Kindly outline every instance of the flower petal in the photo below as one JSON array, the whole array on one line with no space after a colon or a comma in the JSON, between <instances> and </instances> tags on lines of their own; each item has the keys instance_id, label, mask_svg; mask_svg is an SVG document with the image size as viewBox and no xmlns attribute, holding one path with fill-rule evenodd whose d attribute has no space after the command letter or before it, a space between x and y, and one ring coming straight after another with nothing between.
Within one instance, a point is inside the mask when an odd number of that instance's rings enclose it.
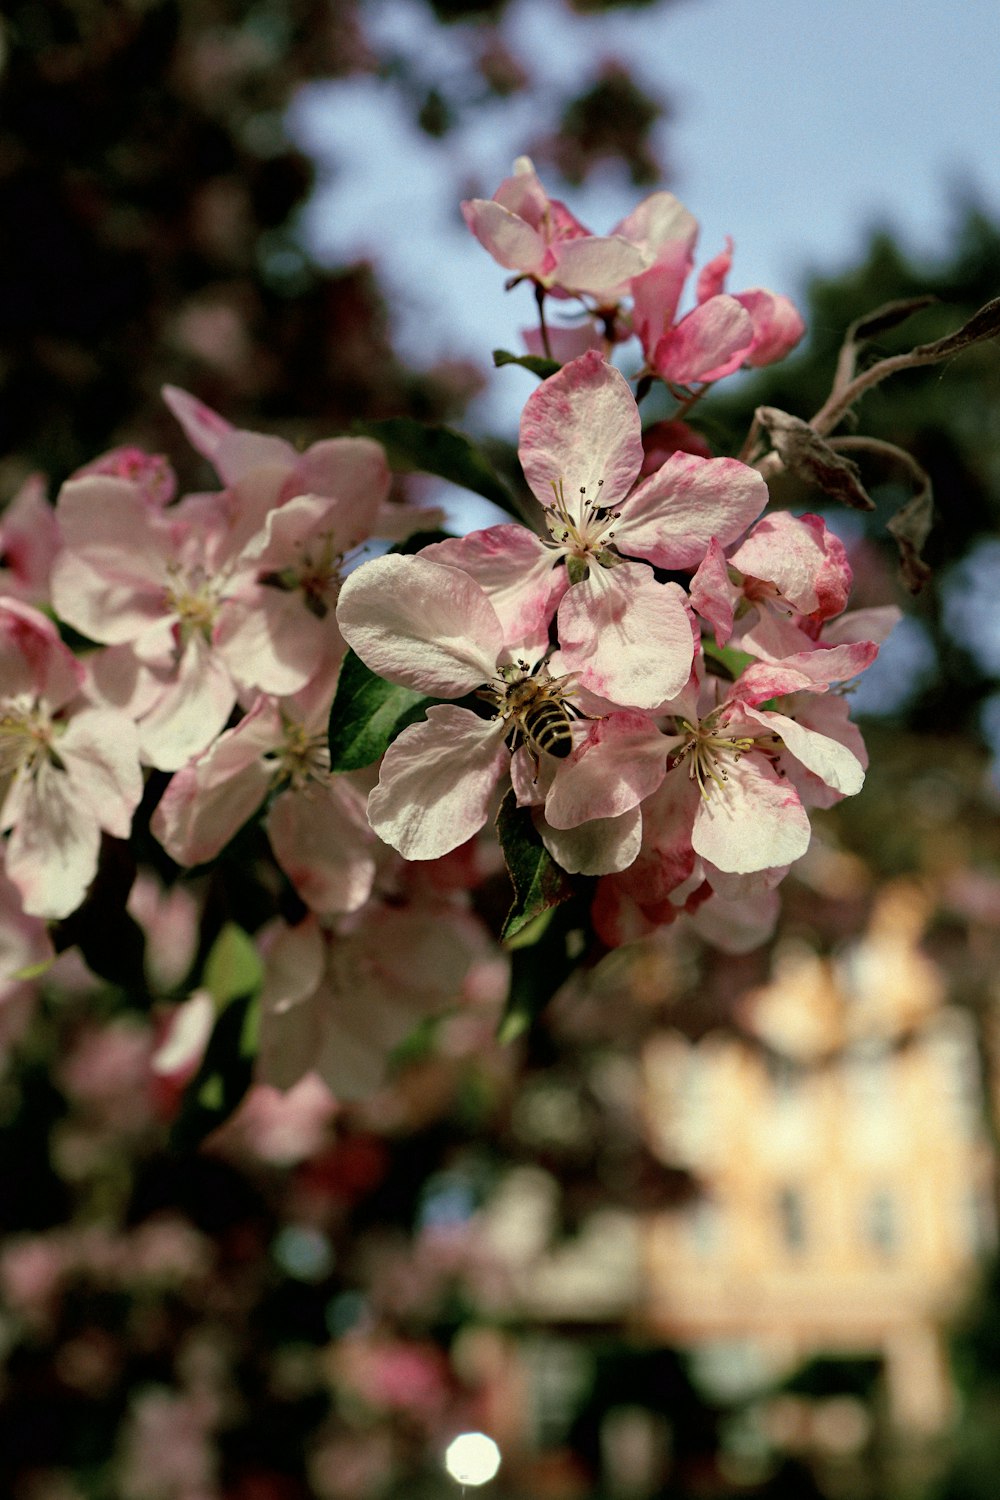
<instances>
[{"instance_id":1,"label":"flower petal","mask_svg":"<svg viewBox=\"0 0 1000 1500\"><path fill-rule=\"evenodd\" d=\"M662 379L684 385L718 379L739 368L752 344L754 335L752 318L736 299L727 295L717 295L702 303L664 334L655 347L651 362L656 372Z\"/></svg>"},{"instance_id":2,"label":"flower petal","mask_svg":"<svg viewBox=\"0 0 1000 1500\"><path fill-rule=\"evenodd\" d=\"M430 708L425 722L406 729L392 744L384 757L379 783L368 800L368 816L375 833L409 860L434 859L459 846L476 833L487 820L496 784L507 771L509 756L503 741L507 726L501 720L487 721L467 710L448 704Z\"/></svg>"},{"instance_id":3,"label":"flower petal","mask_svg":"<svg viewBox=\"0 0 1000 1500\"><path fill-rule=\"evenodd\" d=\"M552 505L554 487L563 484L571 506L584 487L591 502L613 507L625 496L639 471L643 460L640 417L632 392L620 372L591 350L539 385L526 403L521 417L519 455L530 488L543 506Z\"/></svg>"},{"instance_id":4,"label":"flower petal","mask_svg":"<svg viewBox=\"0 0 1000 1500\"><path fill-rule=\"evenodd\" d=\"M504 646L503 628L486 594L475 581L457 569L416 556L391 555L369 561L350 576L342 587L336 615L344 638L371 670L393 683L441 697L460 697L492 678Z\"/></svg>"},{"instance_id":5,"label":"flower petal","mask_svg":"<svg viewBox=\"0 0 1000 1500\"><path fill-rule=\"evenodd\" d=\"M587 688L612 702L630 707L651 708L678 694L687 682L693 661L694 649L691 621L684 604L684 593L676 583L658 584L644 564L625 564L611 569L592 566L588 578L570 589L564 597L557 615L562 662Z\"/></svg>"},{"instance_id":6,"label":"flower petal","mask_svg":"<svg viewBox=\"0 0 1000 1500\"><path fill-rule=\"evenodd\" d=\"M526 527L512 524L496 526L430 545L421 550L419 556L467 572L486 593L501 622L505 639L510 644L537 648L541 654L548 644L550 622L569 583L566 568L558 564L558 556Z\"/></svg>"},{"instance_id":7,"label":"flower petal","mask_svg":"<svg viewBox=\"0 0 1000 1500\"><path fill-rule=\"evenodd\" d=\"M679 451L670 456L660 468L641 483L625 503L615 532L620 551L639 556L664 569L698 567L714 537L723 547L737 539L765 507L769 499L766 483L759 473L735 459L705 459Z\"/></svg>"},{"instance_id":8,"label":"flower petal","mask_svg":"<svg viewBox=\"0 0 1000 1500\"><path fill-rule=\"evenodd\" d=\"M235 729L223 733L207 750L174 774L153 815L150 829L173 860L186 867L213 859L263 803L273 780L275 768L264 761L265 754L279 745L283 736L277 706L261 697Z\"/></svg>"},{"instance_id":9,"label":"flower petal","mask_svg":"<svg viewBox=\"0 0 1000 1500\"><path fill-rule=\"evenodd\" d=\"M559 866L568 873L589 876L603 875L622 871L633 863L640 849L642 834L642 812L637 806L615 817L593 819L569 829L555 829L539 816L536 821L540 837L546 849Z\"/></svg>"},{"instance_id":10,"label":"flower petal","mask_svg":"<svg viewBox=\"0 0 1000 1500\"><path fill-rule=\"evenodd\" d=\"M369 898L375 873L374 844L365 816L363 798L347 778L335 777L324 785L314 784L299 791L290 788L276 798L265 823L275 857L305 904L318 913L338 913L356 911Z\"/></svg>"},{"instance_id":11,"label":"flower petal","mask_svg":"<svg viewBox=\"0 0 1000 1500\"><path fill-rule=\"evenodd\" d=\"M666 769L667 743L654 722L643 713L612 713L592 725L587 738L569 760L559 766L551 782L545 805L546 821L554 828L574 827L588 820L615 818L635 807L654 792L663 780Z\"/></svg>"},{"instance_id":12,"label":"flower petal","mask_svg":"<svg viewBox=\"0 0 1000 1500\"><path fill-rule=\"evenodd\" d=\"M740 874L791 864L805 853L810 841L810 822L793 787L776 773L762 756L752 752L727 764L727 780L722 788L715 786L701 801L695 817L691 843L696 852L724 871Z\"/></svg>"}]
</instances>

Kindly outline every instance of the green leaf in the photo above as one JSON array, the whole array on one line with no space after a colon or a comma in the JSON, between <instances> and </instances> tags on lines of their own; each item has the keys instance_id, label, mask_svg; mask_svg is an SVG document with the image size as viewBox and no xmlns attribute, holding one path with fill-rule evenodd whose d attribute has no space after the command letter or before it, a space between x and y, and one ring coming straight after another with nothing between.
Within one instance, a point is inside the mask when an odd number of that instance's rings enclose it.
<instances>
[{"instance_id":1,"label":"green leaf","mask_svg":"<svg viewBox=\"0 0 1000 1500\"><path fill-rule=\"evenodd\" d=\"M40 961L26 966L9 975L10 981L25 982L32 981L41 977L47 972L55 961L55 957L48 957Z\"/></svg>"},{"instance_id":2,"label":"green leaf","mask_svg":"<svg viewBox=\"0 0 1000 1500\"><path fill-rule=\"evenodd\" d=\"M515 794L512 788L505 796L497 817L496 825L507 868L514 888L514 900L500 937L510 944L521 935L524 942L526 928L551 908L565 901L574 893L572 878L557 865L542 843L534 824L530 809L517 807Z\"/></svg>"},{"instance_id":3,"label":"green leaf","mask_svg":"<svg viewBox=\"0 0 1000 1500\"><path fill-rule=\"evenodd\" d=\"M745 670L756 663L758 659L732 646L720 647L709 639L702 639L702 648L705 656L713 663L717 664L732 681L736 681Z\"/></svg>"},{"instance_id":4,"label":"green leaf","mask_svg":"<svg viewBox=\"0 0 1000 1500\"><path fill-rule=\"evenodd\" d=\"M389 683L372 672L353 651L349 650L342 665L329 722L329 741L332 772L344 772L358 769L377 761L403 728L424 718L427 706L436 700L409 689Z\"/></svg>"},{"instance_id":5,"label":"green leaf","mask_svg":"<svg viewBox=\"0 0 1000 1500\"><path fill-rule=\"evenodd\" d=\"M415 470L432 474L480 495L520 519L513 497L480 450L465 436L445 426L428 426L406 416L386 419L356 421L352 429L356 434L371 437L384 445L391 467L399 471Z\"/></svg>"},{"instance_id":6,"label":"green leaf","mask_svg":"<svg viewBox=\"0 0 1000 1500\"><path fill-rule=\"evenodd\" d=\"M233 1000L219 1016L210 1038L201 1066L185 1091L179 1114L171 1129L171 1145L178 1151L194 1150L233 1113L250 1087L253 1073L253 1057L247 1047L248 1038L256 1034L256 1016L259 1008L255 996L246 995Z\"/></svg>"},{"instance_id":7,"label":"green leaf","mask_svg":"<svg viewBox=\"0 0 1000 1500\"><path fill-rule=\"evenodd\" d=\"M530 355L519 356L505 349L494 349L492 355L495 367L501 367L513 364L524 368L540 378L545 379L558 372L562 367L558 361L546 357Z\"/></svg>"},{"instance_id":8,"label":"green leaf","mask_svg":"<svg viewBox=\"0 0 1000 1500\"><path fill-rule=\"evenodd\" d=\"M575 900L556 909L546 911L543 918L544 929L536 942L530 947L516 947L511 954L511 980L506 1008L497 1030L498 1041L506 1045L528 1030L577 966L580 955L579 942L580 932L587 922L587 915L580 901Z\"/></svg>"},{"instance_id":9,"label":"green leaf","mask_svg":"<svg viewBox=\"0 0 1000 1500\"><path fill-rule=\"evenodd\" d=\"M204 968L203 983L213 997L217 1010L221 1012L235 999L251 995L257 991L263 980L263 965L252 938L236 923L228 923L223 927L209 953Z\"/></svg>"}]
</instances>

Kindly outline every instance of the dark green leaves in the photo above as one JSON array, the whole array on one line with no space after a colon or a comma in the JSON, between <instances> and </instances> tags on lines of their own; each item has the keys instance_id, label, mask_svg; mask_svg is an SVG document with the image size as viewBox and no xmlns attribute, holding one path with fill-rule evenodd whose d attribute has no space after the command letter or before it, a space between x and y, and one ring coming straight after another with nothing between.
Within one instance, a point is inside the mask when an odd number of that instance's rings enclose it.
<instances>
[{"instance_id":1,"label":"dark green leaves","mask_svg":"<svg viewBox=\"0 0 1000 1500\"><path fill-rule=\"evenodd\" d=\"M353 651L349 651L342 666L329 723L331 770L335 772L352 771L376 762L403 728L424 718L427 706L435 700L410 689L390 684L369 670Z\"/></svg>"},{"instance_id":2,"label":"dark green leaves","mask_svg":"<svg viewBox=\"0 0 1000 1500\"><path fill-rule=\"evenodd\" d=\"M500 367L513 364L522 367L542 379L548 378L562 369L558 361L540 356L529 355L519 356L505 349L495 349L492 354L495 367Z\"/></svg>"},{"instance_id":3,"label":"dark green leaves","mask_svg":"<svg viewBox=\"0 0 1000 1500\"><path fill-rule=\"evenodd\" d=\"M526 939L529 926L551 908L568 899L573 893L573 881L555 862L544 847L534 825L530 808L518 808L513 788L505 796L498 815L496 825L504 857L514 890L514 900L500 936L513 946L519 936Z\"/></svg>"},{"instance_id":4,"label":"dark green leaves","mask_svg":"<svg viewBox=\"0 0 1000 1500\"><path fill-rule=\"evenodd\" d=\"M444 426L428 426L407 416L387 419L361 421L354 424L355 433L375 439L384 446L391 467L398 471L418 471L432 474L480 495L507 512L520 518L514 499L485 457L467 437Z\"/></svg>"},{"instance_id":5,"label":"dark green leaves","mask_svg":"<svg viewBox=\"0 0 1000 1500\"><path fill-rule=\"evenodd\" d=\"M250 1086L257 1047L258 996L265 972L252 937L233 922L223 927L209 954L204 967L203 984L210 991L218 1015L200 1067L185 1092L181 1110L173 1126L172 1138L175 1149L193 1150L233 1113Z\"/></svg>"}]
</instances>

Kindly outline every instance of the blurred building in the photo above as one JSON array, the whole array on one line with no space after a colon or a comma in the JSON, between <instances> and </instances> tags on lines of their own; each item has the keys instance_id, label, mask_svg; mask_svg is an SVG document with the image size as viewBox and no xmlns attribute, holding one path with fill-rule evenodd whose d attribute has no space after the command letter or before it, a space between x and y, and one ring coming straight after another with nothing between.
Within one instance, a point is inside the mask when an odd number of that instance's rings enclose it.
<instances>
[{"instance_id":1,"label":"blurred building","mask_svg":"<svg viewBox=\"0 0 1000 1500\"><path fill-rule=\"evenodd\" d=\"M657 1036L646 1052L647 1116L654 1149L664 1163L689 1169L704 1187L695 1201L647 1220L644 1237L646 1315L663 1342L689 1349L712 1384L735 1397L765 1389L817 1355L881 1364L892 1425L913 1434L937 1432L951 1415L951 1387L941 1336L968 1289L975 1264L994 1244L993 1154L984 1123L979 1057L972 1017L943 1001L941 977L918 946L929 911L920 890L903 883L884 890L867 933L835 963L799 946L778 950L772 983L747 998L742 1013L746 1037L714 1031L695 1041L673 1031Z\"/></svg>"}]
</instances>

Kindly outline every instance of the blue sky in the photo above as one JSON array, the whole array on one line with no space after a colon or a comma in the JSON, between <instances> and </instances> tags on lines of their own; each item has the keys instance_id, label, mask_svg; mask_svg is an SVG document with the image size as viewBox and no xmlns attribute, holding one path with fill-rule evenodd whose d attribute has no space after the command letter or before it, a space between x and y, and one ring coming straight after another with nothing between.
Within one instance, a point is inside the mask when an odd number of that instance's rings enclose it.
<instances>
[{"instance_id":1,"label":"blue sky","mask_svg":"<svg viewBox=\"0 0 1000 1500\"><path fill-rule=\"evenodd\" d=\"M836 0L824 6L797 0L681 0L668 6L573 17L559 0L517 0L504 25L555 97L582 88L602 58L618 57L634 66L637 78L672 98L676 116L662 133L673 189L702 222L701 252L708 258L730 233L737 243L732 288L761 285L796 296L810 270L835 272L856 260L873 225L889 224L920 254L944 253L962 195L972 194L1000 217L1000 7L992 0L945 6L926 0ZM517 99L495 104L441 144L416 135L390 89L371 78L309 87L290 114L294 135L317 156L326 181L307 212L304 231L321 257L332 263L363 254L377 263L398 305L401 348L420 361L455 352L488 363L495 345L515 346L533 311L527 287L505 295L502 272L468 234L457 212L458 183L475 181L488 196L541 125L534 107ZM429 75L465 67L455 33L428 25L423 0L373 0L364 13L377 37L420 59ZM594 231L608 229L641 195L611 172L566 198ZM482 425L512 428L531 383L520 371L497 372L473 416Z\"/></svg>"}]
</instances>

